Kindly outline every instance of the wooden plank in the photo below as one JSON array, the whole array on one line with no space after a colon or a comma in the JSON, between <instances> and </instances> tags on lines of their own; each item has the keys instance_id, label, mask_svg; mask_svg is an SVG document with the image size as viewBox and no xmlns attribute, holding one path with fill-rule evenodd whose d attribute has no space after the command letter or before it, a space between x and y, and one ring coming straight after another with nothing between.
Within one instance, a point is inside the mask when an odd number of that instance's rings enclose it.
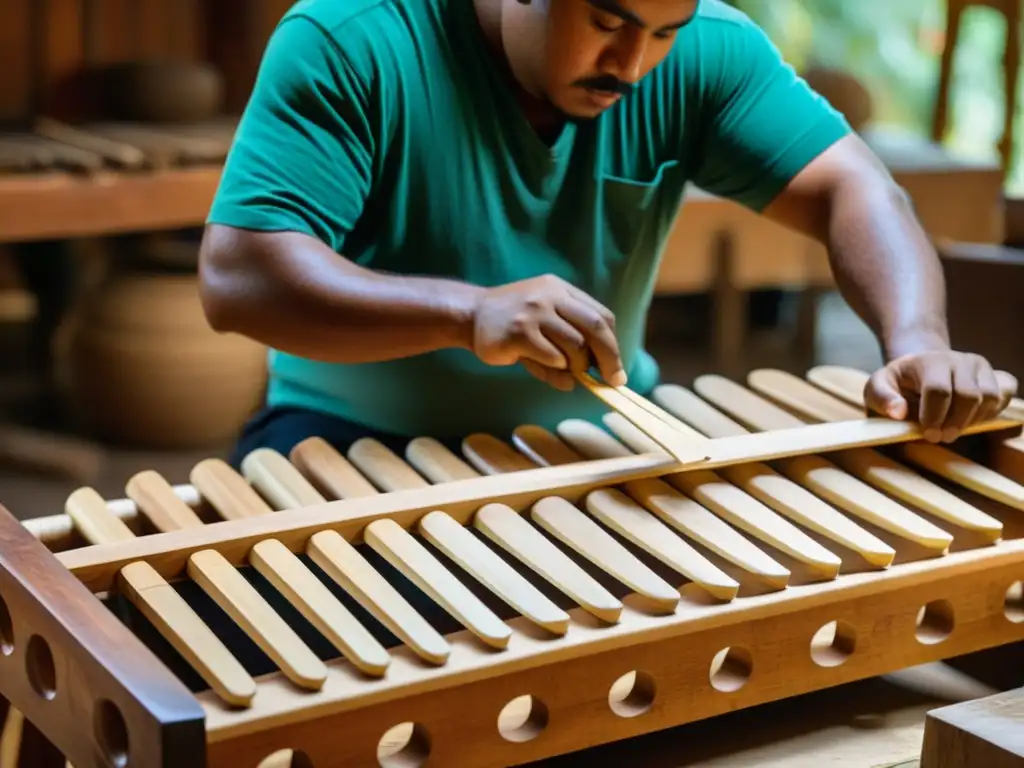
<instances>
[{"instance_id":1,"label":"wooden plank","mask_svg":"<svg viewBox=\"0 0 1024 768\"><path fill-rule=\"evenodd\" d=\"M136 4L133 21L134 51L135 58L163 58L173 51L172 33L178 28L173 14L168 13L169 7L166 0L135 0ZM191 4L186 0L177 0L182 7Z\"/></svg>"},{"instance_id":2,"label":"wooden plank","mask_svg":"<svg viewBox=\"0 0 1024 768\"><path fill-rule=\"evenodd\" d=\"M0 123L21 123L27 119L31 110L32 84L31 57L32 0L5 0L3 22L0 26Z\"/></svg>"},{"instance_id":3,"label":"wooden plank","mask_svg":"<svg viewBox=\"0 0 1024 768\"><path fill-rule=\"evenodd\" d=\"M39 15L36 32L39 53L33 78L34 93L33 97L37 112L68 120L80 113L88 99L79 77L84 58L84 20L82 0L29 0L37 3Z\"/></svg>"},{"instance_id":4,"label":"wooden plank","mask_svg":"<svg viewBox=\"0 0 1024 768\"><path fill-rule=\"evenodd\" d=\"M206 35L204 6L210 4L208 0L164 0L169 8L169 39L170 49L174 56L191 61L204 61L204 42Z\"/></svg>"},{"instance_id":5,"label":"wooden plank","mask_svg":"<svg viewBox=\"0 0 1024 768\"><path fill-rule=\"evenodd\" d=\"M205 219L219 180L221 168L213 167L163 171L136 175L102 174L86 179L57 174L42 176L12 176L0 181L0 241L13 242L39 239L86 237L145 230L161 230L201 225Z\"/></svg>"},{"instance_id":6,"label":"wooden plank","mask_svg":"<svg viewBox=\"0 0 1024 768\"><path fill-rule=\"evenodd\" d=\"M926 720L921 768L1024 768L1024 689L1016 689L987 697L946 706L929 712Z\"/></svg>"},{"instance_id":7,"label":"wooden plank","mask_svg":"<svg viewBox=\"0 0 1024 768\"><path fill-rule=\"evenodd\" d=\"M90 16L87 31L86 45L90 64L102 64L127 61L135 57L136 42L133 21L138 9L133 7L136 0L90 0L88 5Z\"/></svg>"}]
</instances>

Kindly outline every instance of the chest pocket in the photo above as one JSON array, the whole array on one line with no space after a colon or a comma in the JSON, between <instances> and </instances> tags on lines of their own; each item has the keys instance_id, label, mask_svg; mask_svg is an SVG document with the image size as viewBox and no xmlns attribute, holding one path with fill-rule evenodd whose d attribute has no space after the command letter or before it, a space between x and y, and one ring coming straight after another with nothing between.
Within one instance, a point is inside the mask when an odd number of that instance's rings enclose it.
<instances>
[{"instance_id":1,"label":"chest pocket","mask_svg":"<svg viewBox=\"0 0 1024 768\"><path fill-rule=\"evenodd\" d=\"M607 174L601 177L601 192L607 238L605 250L607 258L628 259L642 249L647 249L654 242L650 239L660 231L666 211L666 206L679 198L682 186L677 176L684 171L678 160L661 162L647 178L629 178Z\"/></svg>"}]
</instances>

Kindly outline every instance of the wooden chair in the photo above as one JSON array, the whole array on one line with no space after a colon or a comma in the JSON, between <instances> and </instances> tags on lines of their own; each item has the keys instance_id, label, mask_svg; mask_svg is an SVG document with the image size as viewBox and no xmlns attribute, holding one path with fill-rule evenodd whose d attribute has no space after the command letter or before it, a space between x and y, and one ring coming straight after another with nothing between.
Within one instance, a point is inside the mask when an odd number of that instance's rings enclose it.
<instances>
[{"instance_id":1,"label":"wooden chair","mask_svg":"<svg viewBox=\"0 0 1024 768\"><path fill-rule=\"evenodd\" d=\"M1024 383L1024 349L1015 330L1024 327L1024 304L1019 300L1024 288L1024 199L1007 198L1004 205L1006 235L1002 244L983 244L941 240L936 244L942 261L947 287L947 312L952 343L956 348L970 350L986 357L995 367L1009 372Z\"/></svg>"},{"instance_id":2,"label":"wooden chair","mask_svg":"<svg viewBox=\"0 0 1024 768\"><path fill-rule=\"evenodd\" d=\"M1004 69L1004 128L999 144L999 151L1004 174L1009 170L1014 145L1018 79L1020 63L1020 29L1023 0L947 0L947 15L946 38L941 60L940 78L933 120L932 137L936 143L942 143L948 128L951 86L954 60L964 13L979 7L991 8L1001 14L1006 22L1005 52L1003 61Z\"/></svg>"}]
</instances>

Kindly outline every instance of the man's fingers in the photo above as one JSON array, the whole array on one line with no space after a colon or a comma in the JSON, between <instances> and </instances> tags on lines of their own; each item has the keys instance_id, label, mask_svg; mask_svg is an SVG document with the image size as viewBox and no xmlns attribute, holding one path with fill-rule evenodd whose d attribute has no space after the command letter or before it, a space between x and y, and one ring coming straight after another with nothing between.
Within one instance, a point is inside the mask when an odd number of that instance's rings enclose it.
<instances>
[{"instance_id":1,"label":"man's fingers","mask_svg":"<svg viewBox=\"0 0 1024 768\"><path fill-rule=\"evenodd\" d=\"M537 328L533 328L526 333L524 338L520 343L519 356L522 361L530 360L546 368L566 370L569 362L563 352Z\"/></svg>"},{"instance_id":2,"label":"man's fingers","mask_svg":"<svg viewBox=\"0 0 1024 768\"><path fill-rule=\"evenodd\" d=\"M601 316L605 323L614 331L615 327L615 320L614 313L596 299L577 287L569 285L568 290L571 296L588 305Z\"/></svg>"},{"instance_id":3,"label":"man's fingers","mask_svg":"<svg viewBox=\"0 0 1024 768\"><path fill-rule=\"evenodd\" d=\"M559 390L569 392L575 387L575 378L571 372L564 370L558 370L547 367L528 359L522 359L522 366L533 376Z\"/></svg>"},{"instance_id":4,"label":"man's fingers","mask_svg":"<svg viewBox=\"0 0 1024 768\"><path fill-rule=\"evenodd\" d=\"M900 389L899 384L891 367L885 367L875 372L869 379L865 387L864 396L868 410L896 420L902 420L907 417L908 405Z\"/></svg>"},{"instance_id":5,"label":"man's fingers","mask_svg":"<svg viewBox=\"0 0 1024 768\"><path fill-rule=\"evenodd\" d=\"M1000 402L997 408L997 414L1009 406L1011 399L1018 394L1018 380L1012 375L1004 371L996 371L994 372L1000 391Z\"/></svg>"},{"instance_id":6,"label":"man's fingers","mask_svg":"<svg viewBox=\"0 0 1024 768\"><path fill-rule=\"evenodd\" d=\"M911 367L911 377L915 379L916 388L920 394L920 402L918 419L924 431L925 438L932 442L942 441L942 429L951 406L953 386L953 372L947 359L937 356L918 359Z\"/></svg>"},{"instance_id":7,"label":"man's fingers","mask_svg":"<svg viewBox=\"0 0 1024 768\"><path fill-rule=\"evenodd\" d=\"M559 315L554 314L542 323L540 330L547 339L561 351L567 362L569 371L586 371L590 366L590 352L587 340L582 332Z\"/></svg>"},{"instance_id":8,"label":"man's fingers","mask_svg":"<svg viewBox=\"0 0 1024 768\"><path fill-rule=\"evenodd\" d=\"M604 380L612 386L621 386L627 383L619 352L618 343L613 330L606 322L602 314L582 303L569 301L558 307L559 313L582 333L586 339L588 348Z\"/></svg>"},{"instance_id":9,"label":"man's fingers","mask_svg":"<svg viewBox=\"0 0 1024 768\"><path fill-rule=\"evenodd\" d=\"M978 372L977 379L981 398L981 402L975 415L975 421L980 422L992 419L1002 411L1008 398L1005 397L996 374L988 363L982 360L978 365Z\"/></svg>"},{"instance_id":10,"label":"man's fingers","mask_svg":"<svg viewBox=\"0 0 1024 768\"><path fill-rule=\"evenodd\" d=\"M965 427L972 424L983 401L982 389L979 379L981 375L980 367L973 358L964 356L959 358L954 364L951 378L953 387L946 416L942 428L942 441L949 443L957 439Z\"/></svg>"}]
</instances>

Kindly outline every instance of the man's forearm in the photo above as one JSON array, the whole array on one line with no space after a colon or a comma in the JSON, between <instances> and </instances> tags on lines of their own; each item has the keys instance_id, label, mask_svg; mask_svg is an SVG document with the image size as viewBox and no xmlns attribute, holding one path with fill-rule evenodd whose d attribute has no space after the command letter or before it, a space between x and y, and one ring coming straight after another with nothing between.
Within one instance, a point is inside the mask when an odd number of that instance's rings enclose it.
<instances>
[{"instance_id":1,"label":"man's forearm","mask_svg":"<svg viewBox=\"0 0 1024 768\"><path fill-rule=\"evenodd\" d=\"M471 318L480 288L444 279L387 275L363 268L335 254L313 238L291 233L268 235L241 232L222 227L210 227L204 240L200 269L202 298L210 324L218 331L239 333L284 352L326 362L362 363L396 359L452 347L468 347L471 343Z\"/></svg>"},{"instance_id":2,"label":"man's forearm","mask_svg":"<svg viewBox=\"0 0 1024 768\"><path fill-rule=\"evenodd\" d=\"M851 178L839 184L831 197L827 239L832 268L839 290L853 309L878 336L887 360L915 352L949 347L944 274L936 253L917 220L910 202L900 188L884 176L872 176L870 180Z\"/></svg>"}]
</instances>

